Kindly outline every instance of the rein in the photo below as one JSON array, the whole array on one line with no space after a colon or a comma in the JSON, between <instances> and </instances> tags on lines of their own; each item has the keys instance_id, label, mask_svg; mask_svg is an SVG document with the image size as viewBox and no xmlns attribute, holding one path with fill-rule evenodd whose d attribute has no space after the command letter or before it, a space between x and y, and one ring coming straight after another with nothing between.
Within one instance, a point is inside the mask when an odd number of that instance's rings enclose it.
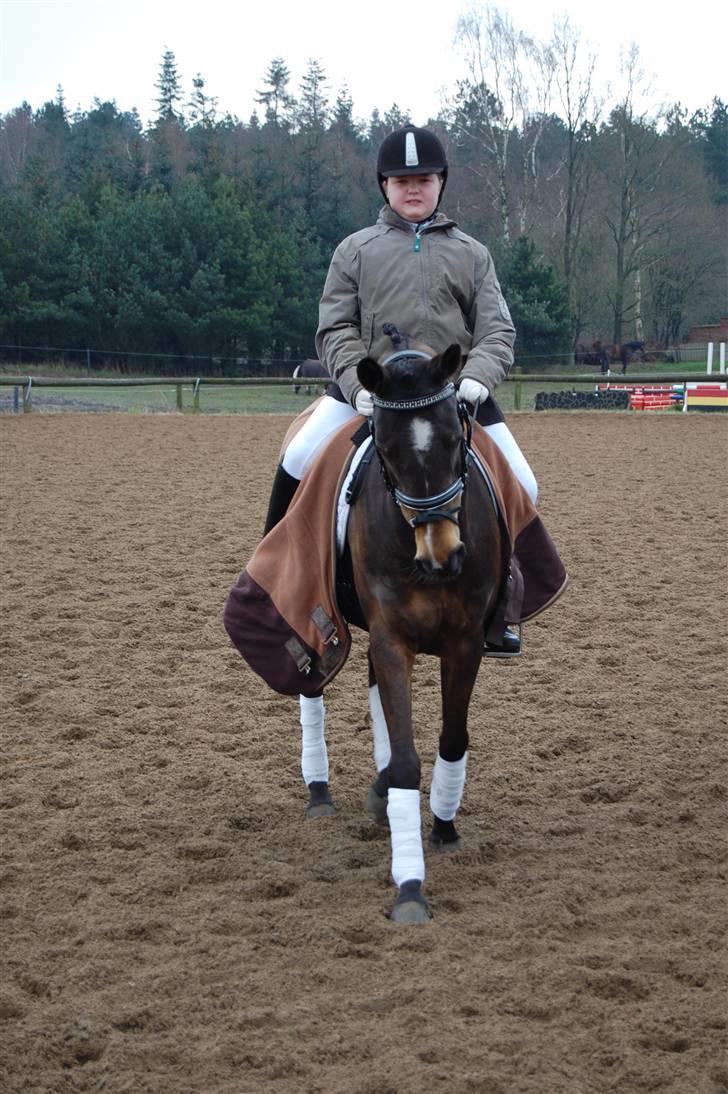
<instances>
[{"instance_id":1,"label":"rein","mask_svg":"<svg viewBox=\"0 0 728 1094\"><path fill-rule=\"evenodd\" d=\"M464 428L461 444L461 474L441 493L424 497L407 495L396 487L391 478L377 446L373 416L369 418L369 428L386 487L398 507L405 506L416 511L417 516L405 519L412 528L425 524L449 520L457 525L460 506L448 509L442 507L463 491L467 481L471 451L472 423L464 402L457 403L458 416ZM411 411L434 405L457 394L453 383L448 383L436 392L413 399L397 400L384 400L372 393L372 400L375 407L388 410ZM427 355L406 351L392 355L385 363L401 357Z\"/></svg>"}]
</instances>

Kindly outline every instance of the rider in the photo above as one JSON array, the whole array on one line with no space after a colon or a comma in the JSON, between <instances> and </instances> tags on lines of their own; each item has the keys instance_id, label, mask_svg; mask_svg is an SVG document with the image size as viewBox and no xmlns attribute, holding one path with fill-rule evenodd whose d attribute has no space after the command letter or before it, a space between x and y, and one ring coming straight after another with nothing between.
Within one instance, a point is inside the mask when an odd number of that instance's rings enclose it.
<instances>
[{"instance_id":1,"label":"rider","mask_svg":"<svg viewBox=\"0 0 728 1094\"><path fill-rule=\"evenodd\" d=\"M283 517L302 477L331 434L354 416L372 414L372 397L359 383L355 367L365 355L381 359L393 351L391 330L441 351L456 340L467 358L459 379L459 396L477 408L477 418L504 454L534 503L537 495L537 482L491 394L512 365L515 331L489 252L438 209L448 177L448 163L444 147L433 131L409 125L386 136L379 149L377 165L378 184L386 203L374 225L348 236L334 251L321 299L316 344L319 357L335 381L289 445L276 472L265 528L265 534ZM519 652L519 638L511 631L506 631L503 644L504 652Z\"/></svg>"}]
</instances>

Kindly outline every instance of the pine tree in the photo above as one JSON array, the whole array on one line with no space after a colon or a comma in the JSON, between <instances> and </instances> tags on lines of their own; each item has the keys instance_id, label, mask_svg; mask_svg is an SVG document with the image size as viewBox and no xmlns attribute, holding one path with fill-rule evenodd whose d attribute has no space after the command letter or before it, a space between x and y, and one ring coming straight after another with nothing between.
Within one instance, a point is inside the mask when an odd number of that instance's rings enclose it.
<instances>
[{"instance_id":1,"label":"pine tree","mask_svg":"<svg viewBox=\"0 0 728 1094\"><path fill-rule=\"evenodd\" d=\"M158 109L157 117L159 122L175 119L180 120L180 116L176 108L182 99L181 87L174 54L171 50L166 49L161 62L159 78L155 85L159 93L156 102Z\"/></svg>"},{"instance_id":2,"label":"pine tree","mask_svg":"<svg viewBox=\"0 0 728 1094\"><path fill-rule=\"evenodd\" d=\"M209 128L215 124L218 98L207 95L205 89L205 79L198 73L193 79L193 92L188 106L190 123L194 125L201 125Z\"/></svg>"},{"instance_id":3,"label":"pine tree","mask_svg":"<svg viewBox=\"0 0 728 1094\"><path fill-rule=\"evenodd\" d=\"M324 219L320 201L325 175L322 169L324 165L323 142L329 115L326 74L317 60L309 60L305 75L301 83L301 94L297 114L299 133L299 192L306 215L312 220L317 230L321 227Z\"/></svg>"},{"instance_id":4,"label":"pine tree","mask_svg":"<svg viewBox=\"0 0 728 1094\"><path fill-rule=\"evenodd\" d=\"M532 241L523 235L504 250L504 260L499 266L504 292L517 332L516 350L519 355L536 356L564 353L567 349L570 341L570 317L566 287L556 276L552 267L538 254Z\"/></svg>"},{"instance_id":5,"label":"pine tree","mask_svg":"<svg viewBox=\"0 0 728 1094\"><path fill-rule=\"evenodd\" d=\"M691 125L694 132L699 136L702 147L706 172L713 181L715 198L717 204L728 204L728 105L719 98L714 97L710 111L699 111L692 120Z\"/></svg>"},{"instance_id":6,"label":"pine tree","mask_svg":"<svg viewBox=\"0 0 728 1094\"><path fill-rule=\"evenodd\" d=\"M68 114L65 102L65 95L61 84L58 84L56 90L56 97L55 101L56 105L62 113L64 120L68 120Z\"/></svg>"},{"instance_id":7,"label":"pine tree","mask_svg":"<svg viewBox=\"0 0 728 1094\"><path fill-rule=\"evenodd\" d=\"M353 101L347 85L345 84L340 88L335 104L333 114L333 124L344 134L351 137L358 138L360 134L359 128L354 120L353 111Z\"/></svg>"},{"instance_id":8,"label":"pine tree","mask_svg":"<svg viewBox=\"0 0 728 1094\"><path fill-rule=\"evenodd\" d=\"M290 118L290 113L294 104L293 98L288 91L288 85L290 77L289 71L282 58L278 57L272 60L265 76L266 88L257 92L255 102L264 107L265 122L275 126L288 125Z\"/></svg>"},{"instance_id":9,"label":"pine tree","mask_svg":"<svg viewBox=\"0 0 728 1094\"><path fill-rule=\"evenodd\" d=\"M319 61L310 58L305 74L301 82L301 95L298 111L298 120L300 128L305 131L322 132L326 127L329 116L327 89L327 78L324 70Z\"/></svg>"}]
</instances>

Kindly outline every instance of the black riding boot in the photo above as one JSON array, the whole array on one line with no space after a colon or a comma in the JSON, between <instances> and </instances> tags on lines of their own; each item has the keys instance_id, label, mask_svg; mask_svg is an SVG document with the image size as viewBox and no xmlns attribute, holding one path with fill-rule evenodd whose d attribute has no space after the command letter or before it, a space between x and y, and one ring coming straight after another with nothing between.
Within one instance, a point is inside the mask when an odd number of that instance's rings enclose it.
<instances>
[{"instance_id":1,"label":"black riding boot","mask_svg":"<svg viewBox=\"0 0 728 1094\"><path fill-rule=\"evenodd\" d=\"M522 572L515 554L511 559L508 579L496 617L492 620L487 633L484 651L484 656L505 658L519 656L521 652L521 644L520 627L507 624L506 620L519 620L521 612L524 588Z\"/></svg>"},{"instance_id":2,"label":"black riding boot","mask_svg":"<svg viewBox=\"0 0 728 1094\"><path fill-rule=\"evenodd\" d=\"M505 627L501 641L497 644L486 641L486 653L490 652L496 656L516 656L520 654L521 650L521 640L519 634L509 627Z\"/></svg>"},{"instance_id":3,"label":"black riding boot","mask_svg":"<svg viewBox=\"0 0 728 1094\"><path fill-rule=\"evenodd\" d=\"M292 499L299 484L299 480L287 473L282 465L278 465L275 475L263 534L267 535L278 523L286 513Z\"/></svg>"}]
</instances>

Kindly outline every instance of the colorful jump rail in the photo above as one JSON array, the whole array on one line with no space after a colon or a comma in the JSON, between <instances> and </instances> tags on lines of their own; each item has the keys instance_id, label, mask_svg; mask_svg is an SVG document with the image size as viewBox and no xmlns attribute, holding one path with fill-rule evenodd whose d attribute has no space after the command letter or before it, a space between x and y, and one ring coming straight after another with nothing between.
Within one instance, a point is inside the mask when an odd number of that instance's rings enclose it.
<instances>
[{"instance_id":1,"label":"colorful jump rail","mask_svg":"<svg viewBox=\"0 0 728 1094\"><path fill-rule=\"evenodd\" d=\"M639 385L632 383L615 384L614 383L599 385L599 388L606 391L612 391L617 390L627 392L629 399L629 409L646 411L672 409L682 403L683 397L683 384L645 384Z\"/></svg>"},{"instance_id":2,"label":"colorful jump rail","mask_svg":"<svg viewBox=\"0 0 728 1094\"><path fill-rule=\"evenodd\" d=\"M686 384L684 396L683 410L718 411L728 411L728 383L709 383L697 382Z\"/></svg>"},{"instance_id":3,"label":"colorful jump rail","mask_svg":"<svg viewBox=\"0 0 728 1094\"><path fill-rule=\"evenodd\" d=\"M728 382L706 382L698 381L672 384L601 384L597 387L602 391L624 391L629 394L629 409L647 411L672 409L712 411L728 411Z\"/></svg>"}]
</instances>

